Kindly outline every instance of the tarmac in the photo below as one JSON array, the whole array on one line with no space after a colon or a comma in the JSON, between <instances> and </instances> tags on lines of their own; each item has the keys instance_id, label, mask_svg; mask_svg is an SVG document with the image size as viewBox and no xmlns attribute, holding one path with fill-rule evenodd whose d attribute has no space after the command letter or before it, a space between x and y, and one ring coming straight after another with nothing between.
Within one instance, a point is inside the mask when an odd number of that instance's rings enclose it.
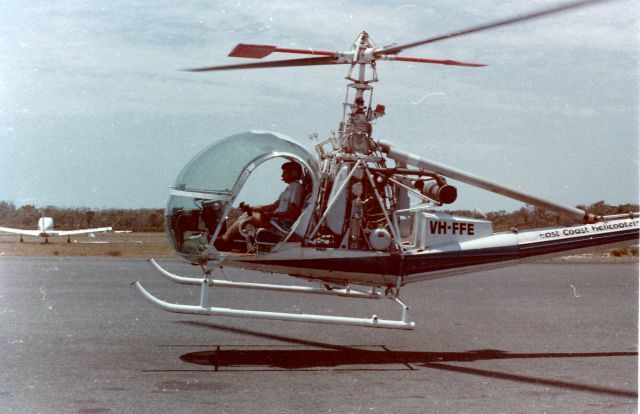
<instances>
[{"instance_id":1,"label":"tarmac","mask_svg":"<svg viewBox=\"0 0 640 414\"><path fill-rule=\"evenodd\" d=\"M130 283L139 280L152 294L172 302L198 304L200 291L197 287L174 284L158 275L145 260L116 258L48 258L0 257L0 413L493 413L636 413L638 400L638 265L634 263L552 263L530 264L404 286L400 298L410 306L416 330L402 331L305 323L171 314L148 304ZM239 308L363 317L375 314L388 319L400 317L400 308L391 301L219 289L210 293L210 305ZM230 280L306 284L290 277L225 269L224 276ZM173 259L159 262L173 272L197 277L199 269Z\"/></svg>"}]
</instances>

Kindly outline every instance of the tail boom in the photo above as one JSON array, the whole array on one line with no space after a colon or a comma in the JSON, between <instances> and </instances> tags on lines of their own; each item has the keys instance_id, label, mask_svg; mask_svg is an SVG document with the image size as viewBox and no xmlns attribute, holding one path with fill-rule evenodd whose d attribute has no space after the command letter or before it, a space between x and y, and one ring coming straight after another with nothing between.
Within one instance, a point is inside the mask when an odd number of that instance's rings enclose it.
<instances>
[{"instance_id":1,"label":"tail boom","mask_svg":"<svg viewBox=\"0 0 640 414\"><path fill-rule=\"evenodd\" d=\"M581 253L623 246L628 246L638 242L640 219L625 219L570 227L534 229L518 232L497 233L487 237L442 246L413 255L406 255L403 261L402 269L405 274L404 283L409 283L517 264L523 261L533 261L568 255L572 253Z\"/></svg>"}]
</instances>

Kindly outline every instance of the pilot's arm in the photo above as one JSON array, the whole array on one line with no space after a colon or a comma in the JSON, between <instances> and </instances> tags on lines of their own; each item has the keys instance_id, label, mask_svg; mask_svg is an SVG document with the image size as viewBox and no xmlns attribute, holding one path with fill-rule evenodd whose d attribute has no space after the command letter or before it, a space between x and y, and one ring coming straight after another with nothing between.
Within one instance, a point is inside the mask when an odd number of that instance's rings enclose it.
<instances>
[{"instance_id":1,"label":"pilot's arm","mask_svg":"<svg viewBox=\"0 0 640 414\"><path fill-rule=\"evenodd\" d=\"M263 213L270 213L277 209L279 203L277 201L273 203L268 205L252 207L251 208L254 212Z\"/></svg>"},{"instance_id":2,"label":"pilot's arm","mask_svg":"<svg viewBox=\"0 0 640 414\"><path fill-rule=\"evenodd\" d=\"M286 218L295 219L299 215L302 195L302 189L300 183L296 182L289 185L289 187L283 191L278 199L273 203L268 205L253 207L245 206L253 212L261 213L263 215L271 217ZM288 200L286 211L279 211L282 202L287 202L284 200Z\"/></svg>"}]
</instances>

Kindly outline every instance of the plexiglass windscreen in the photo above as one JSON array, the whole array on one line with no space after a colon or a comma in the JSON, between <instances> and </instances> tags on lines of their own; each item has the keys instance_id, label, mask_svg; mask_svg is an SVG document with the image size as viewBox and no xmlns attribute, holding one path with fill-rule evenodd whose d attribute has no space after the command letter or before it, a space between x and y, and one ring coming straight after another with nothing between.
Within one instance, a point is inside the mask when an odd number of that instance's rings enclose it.
<instances>
[{"instance_id":1,"label":"plexiglass windscreen","mask_svg":"<svg viewBox=\"0 0 640 414\"><path fill-rule=\"evenodd\" d=\"M206 247L219 226L223 224L223 216L228 206L240 190L236 184L245 171L253 170L255 161L271 154L286 155L293 155L304 161L315 171L316 161L313 155L290 138L281 134L270 132L252 131L237 134L218 140L195 156L184 168L179 175L172 189L165 212L165 227L167 235L177 253L191 262L199 262L207 259Z\"/></svg>"}]
</instances>

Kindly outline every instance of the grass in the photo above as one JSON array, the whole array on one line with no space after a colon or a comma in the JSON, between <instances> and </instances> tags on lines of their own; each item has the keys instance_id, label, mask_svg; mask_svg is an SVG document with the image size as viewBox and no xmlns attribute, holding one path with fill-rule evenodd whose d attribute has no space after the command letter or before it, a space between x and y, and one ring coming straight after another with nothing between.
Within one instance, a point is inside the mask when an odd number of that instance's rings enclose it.
<instances>
[{"instance_id":1,"label":"grass","mask_svg":"<svg viewBox=\"0 0 640 414\"><path fill-rule=\"evenodd\" d=\"M105 234L96 234L94 238L83 235L71 238L71 243L67 243L66 237L57 238L53 237L49 239L49 243L45 244L38 238L25 236L22 244L18 235L0 234L0 256L27 256L46 257L50 256L69 257L114 257L137 258L177 258L164 233L107 233Z\"/></svg>"},{"instance_id":2,"label":"grass","mask_svg":"<svg viewBox=\"0 0 640 414\"><path fill-rule=\"evenodd\" d=\"M639 253L638 248L636 247L629 248L625 247L623 248L613 249L610 253L612 256L617 257L638 257Z\"/></svg>"}]
</instances>

